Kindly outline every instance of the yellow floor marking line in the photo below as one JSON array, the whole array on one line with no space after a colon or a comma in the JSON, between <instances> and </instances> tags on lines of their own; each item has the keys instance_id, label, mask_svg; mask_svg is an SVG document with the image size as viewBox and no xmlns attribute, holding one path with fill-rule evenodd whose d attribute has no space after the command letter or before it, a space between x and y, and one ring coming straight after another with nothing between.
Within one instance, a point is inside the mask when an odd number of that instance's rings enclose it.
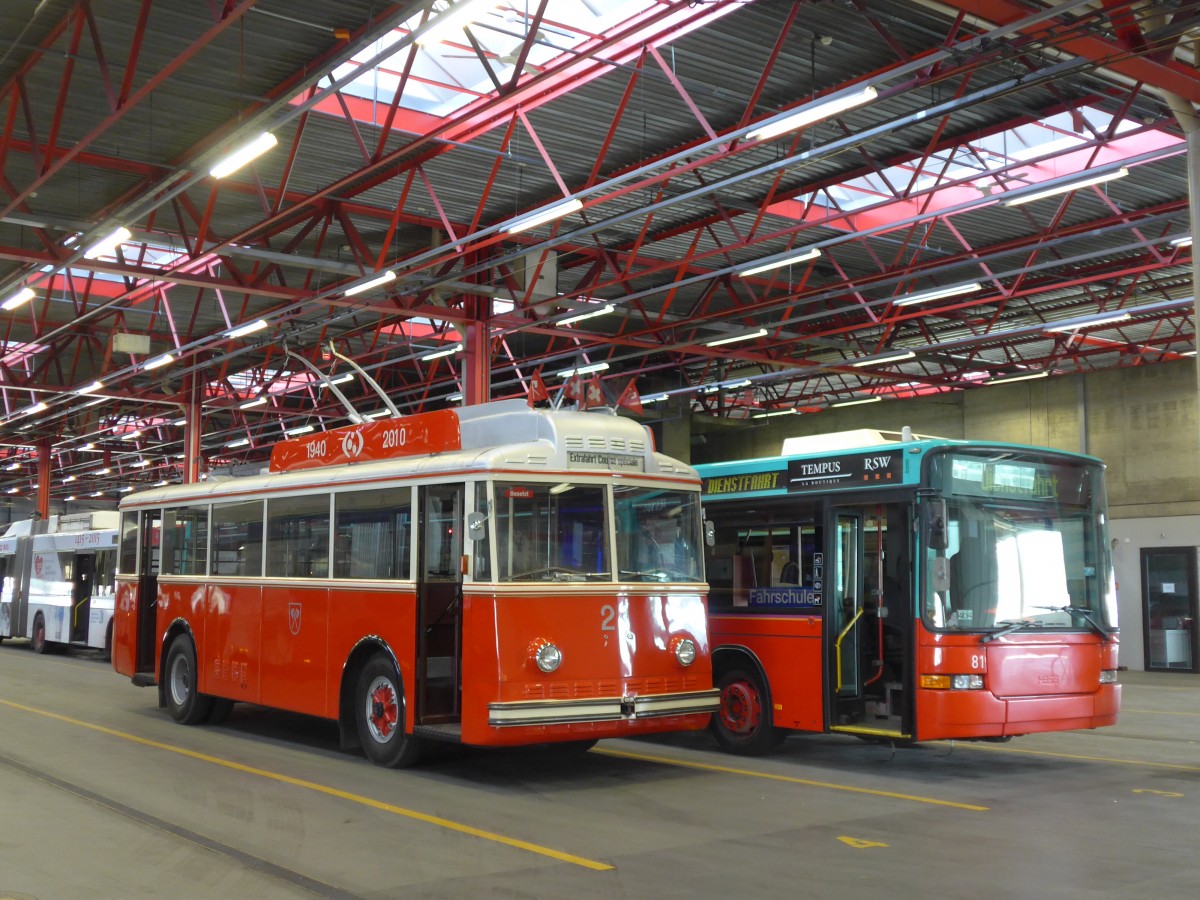
<instances>
[{"instance_id":1,"label":"yellow floor marking line","mask_svg":"<svg viewBox=\"0 0 1200 900\"><path fill-rule=\"evenodd\" d=\"M254 775L342 799L432 825L597 871L606 871L616 868L611 865L477 828L450 820L408 809L320 784L223 759L180 747L137 736L59 714L0 699L0 705L42 716L142 745L170 752L244 773Z\"/></svg>"},{"instance_id":2,"label":"yellow floor marking line","mask_svg":"<svg viewBox=\"0 0 1200 900\"><path fill-rule=\"evenodd\" d=\"M1125 759L1063 753L1050 751L994 746L987 744L970 743L968 749L981 750L990 752L1020 754L1083 761L1101 762L1115 764L1140 766L1194 772L1200 772L1200 766Z\"/></svg>"},{"instance_id":3,"label":"yellow floor marking line","mask_svg":"<svg viewBox=\"0 0 1200 900\"><path fill-rule=\"evenodd\" d=\"M651 762L674 766L771 780L827 789L875 796L973 811L987 811L989 807L919 796L819 781L697 762L607 749L592 749L592 753L615 757Z\"/></svg>"}]
</instances>

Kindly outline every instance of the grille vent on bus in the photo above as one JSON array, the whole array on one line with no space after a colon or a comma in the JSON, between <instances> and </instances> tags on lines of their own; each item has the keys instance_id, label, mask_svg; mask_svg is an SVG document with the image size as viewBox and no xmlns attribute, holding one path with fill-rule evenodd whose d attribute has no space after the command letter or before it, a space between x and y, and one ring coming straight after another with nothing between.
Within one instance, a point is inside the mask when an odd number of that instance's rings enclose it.
<instances>
[{"instance_id":1,"label":"grille vent on bus","mask_svg":"<svg viewBox=\"0 0 1200 900\"><path fill-rule=\"evenodd\" d=\"M568 450L579 450L606 451L623 453L644 454L646 447L645 441L640 439L628 440L621 438L608 438L593 436L568 436L563 443Z\"/></svg>"}]
</instances>

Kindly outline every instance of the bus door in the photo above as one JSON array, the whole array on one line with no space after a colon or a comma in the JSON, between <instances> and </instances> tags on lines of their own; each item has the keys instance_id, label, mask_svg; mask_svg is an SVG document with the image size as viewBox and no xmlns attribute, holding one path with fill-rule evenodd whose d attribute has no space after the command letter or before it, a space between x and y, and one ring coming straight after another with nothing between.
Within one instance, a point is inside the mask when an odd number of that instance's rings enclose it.
<instances>
[{"instance_id":1,"label":"bus door","mask_svg":"<svg viewBox=\"0 0 1200 900\"><path fill-rule=\"evenodd\" d=\"M73 570L72 611L70 633L70 642L86 643L89 635L90 609L95 577L95 555L91 553L74 555Z\"/></svg>"},{"instance_id":2,"label":"bus door","mask_svg":"<svg viewBox=\"0 0 1200 900\"><path fill-rule=\"evenodd\" d=\"M162 523L161 510L145 510L137 513L139 542L138 563L138 581L136 613L137 633L136 672L154 673L158 638L157 617L158 602L157 577L159 573Z\"/></svg>"},{"instance_id":3,"label":"bus door","mask_svg":"<svg viewBox=\"0 0 1200 900\"><path fill-rule=\"evenodd\" d=\"M465 487L462 483L420 486L418 493L418 505L421 530L417 593L417 706L415 722L423 726L461 722L461 665L462 657L463 519Z\"/></svg>"},{"instance_id":4,"label":"bus door","mask_svg":"<svg viewBox=\"0 0 1200 900\"><path fill-rule=\"evenodd\" d=\"M837 507L833 509L828 572L829 660L831 675L828 694L831 730L890 738L908 738L911 734L909 705L911 656L907 644L911 630L905 597L911 597L907 544L909 537L906 509L901 505L871 504L853 508Z\"/></svg>"}]
</instances>

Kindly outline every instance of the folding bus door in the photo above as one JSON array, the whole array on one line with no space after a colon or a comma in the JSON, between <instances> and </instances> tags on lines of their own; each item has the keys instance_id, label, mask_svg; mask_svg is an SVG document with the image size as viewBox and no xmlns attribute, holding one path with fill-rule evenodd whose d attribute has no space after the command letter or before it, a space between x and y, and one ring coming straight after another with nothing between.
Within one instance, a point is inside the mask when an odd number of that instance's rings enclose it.
<instances>
[{"instance_id":1,"label":"folding bus door","mask_svg":"<svg viewBox=\"0 0 1200 900\"><path fill-rule=\"evenodd\" d=\"M89 635L91 604L94 581L96 556L92 553L78 553L74 555L72 603L70 641L78 643L87 643Z\"/></svg>"},{"instance_id":2,"label":"folding bus door","mask_svg":"<svg viewBox=\"0 0 1200 900\"><path fill-rule=\"evenodd\" d=\"M828 572L828 637L830 728L836 730L889 739L910 737L911 653L907 645L911 640L911 580L907 566L909 532L905 507L900 504L866 504L852 508L833 508Z\"/></svg>"},{"instance_id":3,"label":"folding bus door","mask_svg":"<svg viewBox=\"0 0 1200 900\"><path fill-rule=\"evenodd\" d=\"M417 703L415 722L423 726L453 724L461 721L462 594L463 517L465 486L461 483L427 486L418 487L419 520L421 524L420 565L418 570Z\"/></svg>"}]
</instances>

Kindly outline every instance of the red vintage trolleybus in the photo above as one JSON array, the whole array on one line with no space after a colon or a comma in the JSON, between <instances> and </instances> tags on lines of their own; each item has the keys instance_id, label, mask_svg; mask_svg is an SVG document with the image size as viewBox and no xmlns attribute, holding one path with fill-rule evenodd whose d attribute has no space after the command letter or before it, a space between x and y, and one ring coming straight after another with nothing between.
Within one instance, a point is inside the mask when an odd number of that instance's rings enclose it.
<instances>
[{"instance_id":1,"label":"red vintage trolleybus","mask_svg":"<svg viewBox=\"0 0 1200 900\"><path fill-rule=\"evenodd\" d=\"M723 698L712 728L723 747L735 753L766 753L790 730L845 733L892 743L939 739L1006 739L1033 732L1091 728L1115 723L1119 707L1117 615L1101 461L1085 456L1035 447L938 439L900 439L865 430L787 440L782 457L700 465L708 521L716 536L707 564L714 673Z\"/></svg>"},{"instance_id":2,"label":"red vintage trolleybus","mask_svg":"<svg viewBox=\"0 0 1200 900\"><path fill-rule=\"evenodd\" d=\"M267 474L160 488L123 499L113 666L136 683L158 686L160 704L185 725L222 719L237 700L338 720L344 747L359 743L372 761L389 767L411 764L431 738L480 746L552 742L587 748L597 739L704 727L716 706L706 630L699 481L694 469L654 451L649 431L634 421L594 412L532 410L517 400L365 423L285 441L274 449Z\"/></svg>"}]
</instances>

